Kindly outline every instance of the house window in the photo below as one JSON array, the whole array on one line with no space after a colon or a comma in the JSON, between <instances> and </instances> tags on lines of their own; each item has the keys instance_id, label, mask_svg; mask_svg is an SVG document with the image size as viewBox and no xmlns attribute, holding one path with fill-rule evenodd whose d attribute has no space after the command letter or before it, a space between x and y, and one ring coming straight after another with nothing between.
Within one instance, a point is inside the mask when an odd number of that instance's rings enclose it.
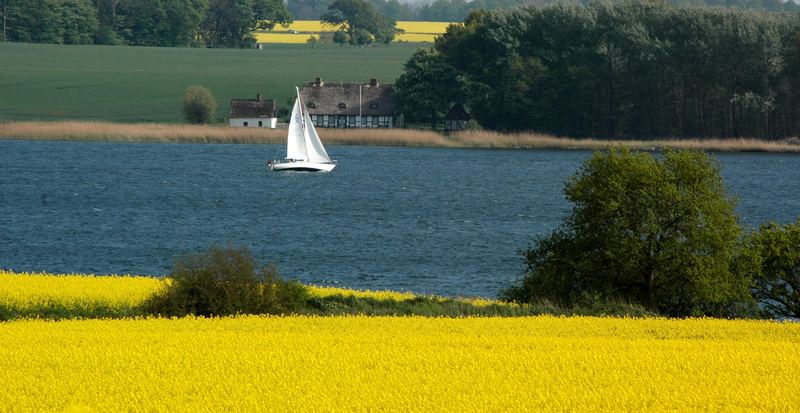
<instances>
[{"instance_id":1,"label":"house window","mask_svg":"<svg viewBox=\"0 0 800 413\"><path fill-rule=\"evenodd\" d=\"M338 106L338 108L342 109L346 109L347 107L347 106L344 102L340 102L337 106Z\"/></svg>"},{"instance_id":2,"label":"house window","mask_svg":"<svg viewBox=\"0 0 800 413\"><path fill-rule=\"evenodd\" d=\"M258 125L259 127L263 127L263 123L262 121L258 121Z\"/></svg>"},{"instance_id":3,"label":"house window","mask_svg":"<svg viewBox=\"0 0 800 413\"><path fill-rule=\"evenodd\" d=\"M308 108L316 108L316 106L314 102L309 102L307 105Z\"/></svg>"},{"instance_id":4,"label":"house window","mask_svg":"<svg viewBox=\"0 0 800 413\"><path fill-rule=\"evenodd\" d=\"M246 121L244 121L243 124L244 127L247 127L248 126L248 122Z\"/></svg>"}]
</instances>

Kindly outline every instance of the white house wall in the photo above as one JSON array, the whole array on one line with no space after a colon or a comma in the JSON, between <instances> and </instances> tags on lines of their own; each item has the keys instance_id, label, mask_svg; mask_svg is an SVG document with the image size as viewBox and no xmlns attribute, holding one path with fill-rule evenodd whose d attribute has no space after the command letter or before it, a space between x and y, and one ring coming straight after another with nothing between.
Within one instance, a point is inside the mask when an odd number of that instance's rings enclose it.
<instances>
[{"instance_id":1,"label":"white house wall","mask_svg":"<svg viewBox=\"0 0 800 413\"><path fill-rule=\"evenodd\" d=\"M268 128L276 128L277 122L277 118L230 118L229 121L229 126L233 127ZM259 127L259 122L262 124Z\"/></svg>"}]
</instances>

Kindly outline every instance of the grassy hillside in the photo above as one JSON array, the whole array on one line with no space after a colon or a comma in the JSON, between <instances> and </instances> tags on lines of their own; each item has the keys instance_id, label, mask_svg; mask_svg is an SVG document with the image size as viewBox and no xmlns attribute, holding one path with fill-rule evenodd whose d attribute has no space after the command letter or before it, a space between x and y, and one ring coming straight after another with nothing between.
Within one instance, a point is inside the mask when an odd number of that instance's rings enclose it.
<instances>
[{"instance_id":1,"label":"grassy hillside","mask_svg":"<svg viewBox=\"0 0 800 413\"><path fill-rule=\"evenodd\" d=\"M394 44L390 46L365 48L319 47L312 49L304 45L273 45L263 50L206 49L53 45L0 43L0 121L19 120L100 120L122 122L182 122L180 107L183 92L189 84L202 84L209 88L218 100L220 120L226 116L230 98L249 98L260 92L264 97L277 99L280 107L286 107L294 86L318 77L332 81L366 81L371 78L392 83L402 71L402 65L418 46L414 44Z\"/></svg>"}]
</instances>

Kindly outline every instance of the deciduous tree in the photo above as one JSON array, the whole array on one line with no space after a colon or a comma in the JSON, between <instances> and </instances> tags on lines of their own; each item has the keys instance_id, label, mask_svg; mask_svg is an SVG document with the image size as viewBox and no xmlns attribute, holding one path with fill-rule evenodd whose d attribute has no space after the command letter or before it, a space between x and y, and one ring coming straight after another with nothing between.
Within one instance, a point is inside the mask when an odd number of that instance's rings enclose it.
<instances>
[{"instance_id":1,"label":"deciduous tree","mask_svg":"<svg viewBox=\"0 0 800 413\"><path fill-rule=\"evenodd\" d=\"M436 129L437 121L447 112L451 105L461 100L463 86L458 73L454 68L445 62L441 55L432 48L418 49L404 65L404 72L397 80L395 84L397 109L407 117L407 121L424 120L430 120L432 129Z\"/></svg>"},{"instance_id":2,"label":"deciduous tree","mask_svg":"<svg viewBox=\"0 0 800 413\"><path fill-rule=\"evenodd\" d=\"M322 22L339 28L338 32L345 34L334 38L342 42L358 45L368 44L373 42L388 43L393 40L397 32L395 21L376 12L373 6L365 0L334 0L328 7L328 11L320 18Z\"/></svg>"},{"instance_id":3,"label":"deciduous tree","mask_svg":"<svg viewBox=\"0 0 800 413\"><path fill-rule=\"evenodd\" d=\"M738 252L740 230L734 210L734 201L726 194L717 163L701 152L683 151L668 151L659 159L647 153L633 153L626 150L612 150L594 154L566 184L565 194L574 207L560 227L549 235L539 238L531 248L524 252L528 270L520 286L509 290L509 297L524 301L548 299L570 306L587 295L639 303L670 316L711 315L731 315L750 302L749 279L743 272L735 270L733 264Z\"/></svg>"}]
</instances>

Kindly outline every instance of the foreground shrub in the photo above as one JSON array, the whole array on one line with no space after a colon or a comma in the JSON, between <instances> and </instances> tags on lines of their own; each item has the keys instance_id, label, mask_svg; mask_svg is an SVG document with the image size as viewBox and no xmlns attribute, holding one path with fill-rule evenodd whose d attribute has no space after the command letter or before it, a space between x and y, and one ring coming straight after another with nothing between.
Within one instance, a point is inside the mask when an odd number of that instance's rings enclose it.
<instances>
[{"instance_id":1,"label":"foreground shrub","mask_svg":"<svg viewBox=\"0 0 800 413\"><path fill-rule=\"evenodd\" d=\"M208 251L179 259L169 276L173 282L160 294L156 295L144 305L149 313L173 316L181 316L191 314L202 316L218 316L238 314L283 314L297 312L303 308L309 297L306 287L297 282L283 280L274 265L258 268L248 249L223 248L213 245Z\"/></svg>"},{"instance_id":2,"label":"foreground shrub","mask_svg":"<svg viewBox=\"0 0 800 413\"><path fill-rule=\"evenodd\" d=\"M752 301L748 289L750 280L733 266L739 250L740 230L734 210L735 203L725 192L718 164L701 152L668 150L660 160L647 153L634 153L627 150L613 150L594 154L566 184L565 195L575 206L560 227L549 235L538 239L533 247L524 252L528 270L521 284L506 291L505 298L528 302L545 299L571 308L586 297L639 304L664 315L677 316L704 315L736 315Z\"/></svg>"}]
</instances>

